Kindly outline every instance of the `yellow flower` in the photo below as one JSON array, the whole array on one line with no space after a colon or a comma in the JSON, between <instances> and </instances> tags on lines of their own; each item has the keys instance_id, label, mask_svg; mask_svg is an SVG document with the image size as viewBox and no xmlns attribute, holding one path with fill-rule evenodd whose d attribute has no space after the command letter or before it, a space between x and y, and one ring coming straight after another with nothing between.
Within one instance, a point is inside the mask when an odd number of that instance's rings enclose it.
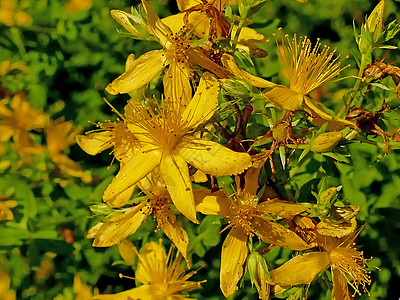
<instances>
[{"instance_id":1,"label":"yellow flower","mask_svg":"<svg viewBox=\"0 0 400 300\"><path fill-rule=\"evenodd\" d=\"M182 263L182 257L177 255L173 260L171 249L167 255L161 244L161 239L159 244L152 242L146 244L140 254L137 252L136 248L133 249L136 253L138 257L137 270L136 268L135 279L143 285L120 293L109 295L97 295L92 299L119 299L123 300L134 299L145 299L154 300L187 298L187 296L181 293L201 288L201 283L206 281L198 282L187 280L197 272L195 270L185 274L185 270Z\"/></svg>"},{"instance_id":2,"label":"yellow flower","mask_svg":"<svg viewBox=\"0 0 400 300\"><path fill-rule=\"evenodd\" d=\"M6 196L2 195L0 195L0 221L7 220L13 220L14 217L12 211L11 212L10 208L13 208L17 206L17 202L12 200L8 200Z\"/></svg>"},{"instance_id":3,"label":"yellow flower","mask_svg":"<svg viewBox=\"0 0 400 300\"><path fill-rule=\"evenodd\" d=\"M230 21L225 18L224 10L228 4L233 4L238 1L217 0L219 1L210 0L208 1L192 0L178 0L177 3L181 14L171 15L161 20L166 24L176 33L183 25L188 26L189 31L198 37L203 39L208 38L210 42L207 47L211 47L217 38L227 38L231 29L230 36L234 37L239 26L231 25ZM267 56L266 51L257 46L256 43L264 43L268 41L267 38L253 29L246 27L242 27L238 39L237 47L245 51L254 57L263 57Z\"/></svg>"},{"instance_id":4,"label":"yellow flower","mask_svg":"<svg viewBox=\"0 0 400 300\"><path fill-rule=\"evenodd\" d=\"M207 174L215 176L224 176L241 173L251 165L251 157L246 153L237 153L215 142L203 138L195 137L194 133L199 126L209 120L218 106L219 82L211 73L204 73L200 80L199 85L193 98L186 107L178 102L164 101L165 106L155 109L132 106L127 118L127 126L140 142L141 147L137 152L120 170L112 182L107 188L102 199L107 202L139 181L155 169L167 187L173 202L178 210L190 220L197 223L196 214L188 163Z\"/></svg>"},{"instance_id":5,"label":"yellow flower","mask_svg":"<svg viewBox=\"0 0 400 300\"><path fill-rule=\"evenodd\" d=\"M80 135L76 136L77 144L86 152L91 155L95 155L109 148L113 148L112 152L114 156L120 163L121 168L131 159L136 151L140 149L139 144L133 133L130 132L125 122L121 121L113 122L109 121L105 123L97 123L96 126L100 128L89 132L85 135ZM130 199L134 190L135 186L132 186L124 192L108 200L107 203L112 207L121 207L127 203Z\"/></svg>"},{"instance_id":6,"label":"yellow flower","mask_svg":"<svg viewBox=\"0 0 400 300\"><path fill-rule=\"evenodd\" d=\"M27 4L27 1L5 0L0 0L0 22L5 24L7 26L28 26L32 24L33 20L31 16L24 12L21 8L26 8Z\"/></svg>"},{"instance_id":7,"label":"yellow flower","mask_svg":"<svg viewBox=\"0 0 400 300\"><path fill-rule=\"evenodd\" d=\"M79 11L88 10L91 8L92 4L92 0L71 0L65 5L64 9L68 12L73 13Z\"/></svg>"},{"instance_id":8,"label":"yellow flower","mask_svg":"<svg viewBox=\"0 0 400 300\"><path fill-rule=\"evenodd\" d=\"M251 167L248 171L252 174L245 179L245 190L238 189L232 197L220 190L212 193L205 189L201 188L195 191L196 209L206 215L219 215L229 219L229 224L227 228L231 228L223 244L221 256L220 283L221 290L227 298L236 291L238 282L243 274L243 265L248 255L248 248L247 246L248 238L256 235L260 239L267 243L294 250L304 250L312 247L315 245L308 244L292 231L285 227L273 221L273 216L288 217L304 212L306 208L298 204L288 201L273 199L265 202L259 203L255 193L257 188L253 181L257 182L259 170L253 172Z\"/></svg>"},{"instance_id":9,"label":"yellow flower","mask_svg":"<svg viewBox=\"0 0 400 300\"><path fill-rule=\"evenodd\" d=\"M190 64L197 64L213 72L220 77L225 77L229 75L229 72L211 60L199 49L192 47L192 43L181 29L177 32L173 32L158 16L147 2L146 0L142 0L142 4L146 13L147 23L147 31L154 36L164 49L160 50L153 50L144 54L137 59L131 62L124 73L109 84L106 89L110 94L127 93L137 89L145 85L169 65L164 77L164 89L169 89L176 99L182 98L183 103L187 104L192 93L190 82L191 75ZM130 14L118 10L114 10L110 12L116 20L129 31L137 31L129 21L136 18Z\"/></svg>"},{"instance_id":10,"label":"yellow flower","mask_svg":"<svg viewBox=\"0 0 400 300\"><path fill-rule=\"evenodd\" d=\"M277 85L271 89L267 89L264 93L267 101L284 110L289 111L293 111L297 109L304 103L305 108L312 116L316 115L325 120L352 127L356 127L352 122L329 115L320 104L316 103L308 96L311 92L325 83L338 76L343 69L347 67L341 67L341 61L338 61L339 57L334 58L336 50L331 51L329 46L323 46L320 52L321 44L318 40L314 47L308 37L302 37L298 38L296 33L291 40L288 35L282 36L282 45L278 45L278 56L283 65L283 70L286 74L289 80L289 88L282 85Z\"/></svg>"},{"instance_id":11,"label":"yellow flower","mask_svg":"<svg viewBox=\"0 0 400 300\"><path fill-rule=\"evenodd\" d=\"M83 181L87 182L91 182L91 176L83 172L80 166L75 162L68 157L63 151L75 143L75 138L78 133L81 129L80 128L74 129L72 121L66 122L65 123L62 118L58 120L49 122L51 124L44 129L45 133L47 145L47 149L49 152L49 157L55 164L60 171L71 176L80 177Z\"/></svg>"},{"instance_id":12,"label":"yellow flower","mask_svg":"<svg viewBox=\"0 0 400 300\"><path fill-rule=\"evenodd\" d=\"M10 289L10 279L8 275L8 274L3 271L0 271L0 299L5 300L15 300L16 298L15 291Z\"/></svg>"},{"instance_id":13,"label":"yellow flower","mask_svg":"<svg viewBox=\"0 0 400 300\"><path fill-rule=\"evenodd\" d=\"M306 253L293 258L275 270L270 271L271 280L273 284L284 286L289 286L303 284L309 285L318 274L328 267L331 267L333 286L331 300L349 300L353 298L348 289L347 284L351 285L356 294L361 294L359 288L360 284L366 293L366 284L371 284L369 273L365 268L367 265L367 261L363 256L363 252L356 249L354 241L360 231L351 234L344 238L338 238L327 236L318 235L318 244L326 251Z\"/></svg>"},{"instance_id":14,"label":"yellow flower","mask_svg":"<svg viewBox=\"0 0 400 300\"><path fill-rule=\"evenodd\" d=\"M188 258L187 251L189 240L187 233L180 225L176 223L176 216L171 209L171 198L167 190L154 173L151 173L140 181L138 185L142 191L146 194L147 200L137 205L127 209L125 213L112 218L104 222L99 223L89 230L88 238L94 238L93 246L98 247L107 247L118 243L130 235L136 232L140 225L145 222L152 212L154 215L154 220L158 222L158 226L166 234L175 245L190 266Z\"/></svg>"},{"instance_id":15,"label":"yellow flower","mask_svg":"<svg viewBox=\"0 0 400 300\"><path fill-rule=\"evenodd\" d=\"M20 136L26 136L27 132L31 130L39 130L46 126L49 122L49 116L41 110L36 110L34 106L27 101L26 96L23 92L17 92L13 97L11 101L4 99L0 101L0 141L3 142L9 140L12 136L14 143L18 144L19 140L24 138ZM9 102L9 109L7 106Z\"/></svg>"}]
</instances>

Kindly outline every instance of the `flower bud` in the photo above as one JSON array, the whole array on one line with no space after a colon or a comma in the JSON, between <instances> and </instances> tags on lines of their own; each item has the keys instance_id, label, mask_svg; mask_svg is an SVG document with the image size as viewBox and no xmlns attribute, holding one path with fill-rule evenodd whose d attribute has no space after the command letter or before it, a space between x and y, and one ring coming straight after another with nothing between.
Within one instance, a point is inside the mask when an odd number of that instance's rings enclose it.
<instances>
[{"instance_id":1,"label":"flower bud","mask_svg":"<svg viewBox=\"0 0 400 300\"><path fill-rule=\"evenodd\" d=\"M366 23L370 33L371 33L373 39L373 43L377 42L378 38L382 32L384 27L384 18L385 4L385 0L381 0L377 5L369 16Z\"/></svg>"},{"instance_id":2,"label":"flower bud","mask_svg":"<svg viewBox=\"0 0 400 300\"><path fill-rule=\"evenodd\" d=\"M323 205L327 204L330 205L334 204L338 192L341 188L341 186L337 187L331 187L321 192L320 193L318 197L318 205Z\"/></svg>"},{"instance_id":3,"label":"flower bud","mask_svg":"<svg viewBox=\"0 0 400 300\"><path fill-rule=\"evenodd\" d=\"M325 132L314 137L310 143L310 147L313 152L318 153L322 153L327 152L331 150L339 143L343 136L342 132Z\"/></svg>"},{"instance_id":4,"label":"flower bud","mask_svg":"<svg viewBox=\"0 0 400 300\"><path fill-rule=\"evenodd\" d=\"M259 294L259 299L269 299L270 287L268 281L270 278L268 267L265 260L262 255L261 255L256 251L254 251L249 254L247 261L247 271L249 275L252 284L254 284Z\"/></svg>"}]
</instances>

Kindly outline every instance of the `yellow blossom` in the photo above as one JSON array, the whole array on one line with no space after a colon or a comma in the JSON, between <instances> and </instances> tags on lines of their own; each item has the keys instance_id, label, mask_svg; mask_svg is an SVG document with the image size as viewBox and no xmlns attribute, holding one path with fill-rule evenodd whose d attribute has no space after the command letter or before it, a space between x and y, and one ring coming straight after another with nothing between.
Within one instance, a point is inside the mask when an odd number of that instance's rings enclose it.
<instances>
[{"instance_id":1,"label":"yellow blossom","mask_svg":"<svg viewBox=\"0 0 400 300\"><path fill-rule=\"evenodd\" d=\"M192 42L181 28L178 32L173 32L170 27L162 22L146 0L142 0L142 4L146 13L147 25L147 31L156 38L163 48L162 50L153 50L144 54L132 62L124 73L109 84L106 89L110 94L127 93L137 89L145 85L169 65L164 77L164 89L169 89L174 94L176 101L180 98L186 105L190 98L192 91L190 82L191 74L190 68L191 64L196 64L213 72L218 76L223 77L228 76L229 72L211 60L199 49L192 47ZM130 14L118 10L114 10L110 12L116 20L129 31L137 31L129 21L135 17Z\"/></svg>"},{"instance_id":2,"label":"yellow blossom","mask_svg":"<svg viewBox=\"0 0 400 300\"><path fill-rule=\"evenodd\" d=\"M172 200L177 209L190 220L197 223L194 201L188 163L207 174L215 176L226 176L242 172L251 165L251 157L246 153L237 153L217 143L204 138L195 137L194 133L200 125L209 120L218 106L219 82L211 73L204 73L194 96L187 106L181 104L178 99L175 103L167 100L175 99L167 93L165 102L158 108L131 106L131 112L128 111L127 120L127 125L130 130L140 142L141 147L136 153L120 170L112 182L107 188L102 199L107 202L135 184L155 169L167 187Z\"/></svg>"},{"instance_id":3,"label":"yellow blossom","mask_svg":"<svg viewBox=\"0 0 400 300\"><path fill-rule=\"evenodd\" d=\"M211 215L219 215L229 219L229 224L227 228L231 229L223 244L221 256L220 283L220 287L225 297L228 297L236 291L238 282L243 274L243 265L248 255L248 251L247 244L248 238L255 235L260 239L267 243L295 250L303 250L308 249L314 246L305 242L294 232L274 221L272 216L288 217L304 212L306 208L298 204L288 201L273 199L265 202L259 203L255 194L256 188L254 184L257 180L259 172L259 168L249 168L251 175L246 178L244 190L238 189L233 196L229 196L224 192L220 190L212 193L205 189L201 188L195 191L196 209L204 214Z\"/></svg>"},{"instance_id":4,"label":"yellow blossom","mask_svg":"<svg viewBox=\"0 0 400 300\"><path fill-rule=\"evenodd\" d=\"M73 13L78 11L87 10L91 8L92 4L92 0L70 0L64 7L67 12Z\"/></svg>"},{"instance_id":5,"label":"yellow blossom","mask_svg":"<svg viewBox=\"0 0 400 300\"><path fill-rule=\"evenodd\" d=\"M66 155L62 152L75 143L75 138L78 133L81 129L79 128L74 129L72 121L66 122L65 123L62 118L56 121L51 121L50 125L45 128L46 144L50 159L52 160L60 171L71 176L80 177L83 181L87 182L91 182L91 176L83 172L80 166Z\"/></svg>"},{"instance_id":6,"label":"yellow blossom","mask_svg":"<svg viewBox=\"0 0 400 300\"><path fill-rule=\"evenodd\" d=\"M16 296L15 291L10 289L10 279L8 275L8 274L3 271L0 271L0 299L5 300L15 300L16 298Z\"/></svg>"},{"instance_id":7,"label":"yellow blossom","mask_svg":"<svg viewBox=\"0 0 400 300\"><path fill-rule=\"evenodd\" d=\"M98 295L93 297L93 299L118 299L122 300L137 299L159 300L164 299L177 299L186 298L188 297L180 292L186 292L201 288L201 282L189 281L187 280L197 272L195 270L185 274L185 270L182 263L182 257L177 254L174 260L172 250L167 254L161 245L161 239L159 244L153 242L147 243L140 253L134 248L138 258L137 268L134 279L143 284L138 287L120 293L109 295Z\"/></svg>"},{"instance_id":8,"label":"yellow blossom","mask_svg":"<svg viewBox=\"0 0 400 300\"><path fill-rule=\"evenodd\" d=\"M114 156L120 163L121 168L131 159L136 151L140 149L138 142L134 135L129 130L125 122L121 121L113 122L109 121L105 123L97 123L96 126L100 128L89 132L85 135L80 135L76 136L76 140L79 146L86 152L91 155L95 155L109 148L113 148L112 152ZM112 207L123 207L130 199L134 190L135 186L133 186L115 197L108 200L107 203Z\"/></svg>"},{"instance_id":9,"label":"yellow blossom","mask_svg":"<svg viewBox=\"0 0 400 300\"><path fill-rule=\"evenodd\" d=\"M308 96L311 92L325 83L338 76L345 67L341 67L341 61L338 61L339 57L334 58L337 49L331 50L329 46L323 46L320 52L321 44L319 41L313 46L310 40L306 37L302 37L298 38L296 33L291 40L288 35L282 36L282 45L278 45L278 56L283 65L283 70L286 74L289 80L289 87L282 85L277 85L273 88L269 88L263 93L267 101L284 110L293 111L297 109L303 104L305 109L312 115L334 123L347 126L358 127L352 122L332 116L326 112L322 106L314 101Z\"/></svg>"},{"instance_id":10,"label":"yellow blossom","mask_svg":"<svg viewBox=\"0 0 400 300\"><path fill-rule=\"evenodd\" d=\"M49 116L41 110L37 110L33 105L28 102L24 93L22 92L17 92L9 102L9 99L4 99L0 101L0 133L1 131L0 140L1 142L6 141L13 137L14 143L18 143L20 139L26 136L27 132L31 130L39 130L46 126L49 122Z\"/></svg>"},{"instance_id":11,"label":"yellow blossom","mask_svg":"<svg viewBox=\"0 0 400 300\"><path fill-rule=\"evenodd\" d=\"M13 220L14 217L12 211L11 212L10 208L13 208L17 206L17 202L12 200L8 200L6 196L0 195L0 221L7 220Z\"/></svg>"},{"instance_id":12,"label":"yellow blossom","mask_svg":"<svg viewBox=\"0 0 400 300\"><path fill-rule=\"evenodd\" d=\"M351 300L353 297L348 289L347 283L354 289L354 293L361 294L359 288L360 284L366 293L366 285L371 283L369 272L365 268L367 265L367 261L363 256L363 252L356 249L354 241L360 231L353 233L343 238L339 238L328 236L317 235L318 243L324 250L320 252L312 252L296 256L275 270L270 271L271 280L273 284L284 286L289 286L303 284L309 285L320 272L329 267L331 268L333 285L331 300Z\"/></svg>"},{"instance_id":13,"label":"yellow blossom","mask_svg":"<svg viewBox=\"0 0 400 300\"><path fill-rule=\"evenodd\" d=\"M8 26L27 26L31 25L33 21L31 16L25 12L20 8L26 8L27 4L27 1L7 0L0 0L0 22Z\"/></svg>"},{"instance_id":14,"label":"yellow blossom","mask_svg":"<svg viewBox=\"0 0 400 300\"><path fill-rule=\"evenodd\" d=\"M124 214L112 218L104 222L100 222L90 229L88 234L88 238L94 238L93 246L98 247L107 247L118 243L130 235L136 232L140 225L145 222L151 213L153 213L154 219L165 234L170 238L190 266L187 253L187 248L189 241L187 233L176 221L176 216L171 209L171 198L167 190L154 173L151 173L140 181L138 185L142 191L146 194L147 200L132 207L127 209Z\"/></svg>"}]
</instances>

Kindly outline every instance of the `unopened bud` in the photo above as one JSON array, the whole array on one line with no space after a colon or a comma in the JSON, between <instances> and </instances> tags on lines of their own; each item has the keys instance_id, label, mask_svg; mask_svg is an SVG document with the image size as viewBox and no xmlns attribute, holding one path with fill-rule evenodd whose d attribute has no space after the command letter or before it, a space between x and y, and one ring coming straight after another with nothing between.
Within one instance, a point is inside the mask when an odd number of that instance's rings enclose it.
<instances>
[{"instance_id":1,"label":"unopened bud","mask_svg":"<svg viewBox=\"0 0 400 300\"><path fill-rule=\"evenodd\" d=\"M322 153L327 152L331 150L339 143L343 136L342 132L326 132L318 135L310 142L310 147L313 152L318 153Z\"/></svg>"},{"instance_id":2,"label":"unopened bud","mask_svg":"<svg viewBox=\"0 0 400 300\"><path fill-rule=\"evenodd\" d=\"M385 0L381 0L376 6L372 12L369 16L366 23L371 34L373 38L373 42L376 43L379 36L382 32L384 27L384 18L385 4Z\"/></svg>"}]
</instances>

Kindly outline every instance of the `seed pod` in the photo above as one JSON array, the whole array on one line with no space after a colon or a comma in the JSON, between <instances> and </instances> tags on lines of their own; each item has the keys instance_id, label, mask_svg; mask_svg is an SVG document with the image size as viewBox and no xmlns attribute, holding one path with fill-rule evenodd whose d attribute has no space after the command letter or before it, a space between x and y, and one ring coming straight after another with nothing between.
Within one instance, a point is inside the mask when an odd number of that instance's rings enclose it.
<instances>
[{"instance_id":1,"label":"seed pod","mask_svg":"<svg viewBox=\"0 0 400 300\"><path fill-rule=\"evenodd\" d=\"M322 153L327 152L331 150L339 143L343 136L342 132L326 132L316 136L310 143L310 148L313 152L318 153Z\"/></svg>"}]
</instances>

